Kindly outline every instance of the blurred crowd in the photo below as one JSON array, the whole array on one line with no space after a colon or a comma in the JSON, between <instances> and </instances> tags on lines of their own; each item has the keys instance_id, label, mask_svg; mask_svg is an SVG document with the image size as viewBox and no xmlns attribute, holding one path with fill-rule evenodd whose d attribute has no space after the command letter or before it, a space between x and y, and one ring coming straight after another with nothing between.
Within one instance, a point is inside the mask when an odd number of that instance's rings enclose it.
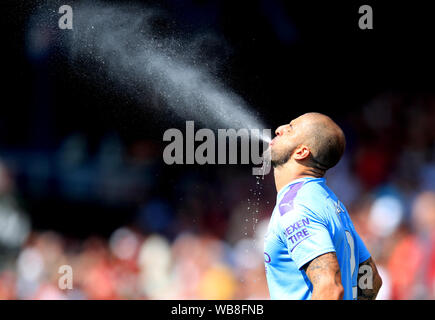
<instances>
[{"instance_id":1,"label":"blurred crowd","mask_svg":"<svg viewBox=\"0 0 435 320\"><path fill-rule=\"evenodd\" d=\"M14 180L14 171L6 163L0 166L0 281L0 299L269 299L264 271L263 238L276 197L272 175L262 178L251 176L249 170L215 166L219 173L206 182L191 173L193 169L187 168L169 184L185 191L179 199L170 199L161 193L147 198L140 206L138 218L116 228L106 237L99 235L88 236L84 239L63 234L59 231L32 227L31 209L20 205L16 199L21 190ZM423 96L416 97L387 93L378 96L360 110L338 120L347 135L347 150L339 164L327 173L327 183L346 206L357 229L379 267L384 282L377 299L435 299L435 98ZM61 289L65 276L64 265L71 266L73 289Z\"/></svg>"},{"instance_id":2,"label":"blurred crowd","mask_svg":"<svg viewBox=\"0 0 435 320\"><path fill-rule=\"evenodd\" d=\"M108 241L94 236L81 243L69 243L58 234L52 232L34 233L30 241L20 253L13 268L3 270L0 277L0 298L5 299L231 299L235 298L246 299L261 299L268 298L263 275L262 252L256 249L249 243L241 243L235 248L212 236L181 233L173 243L159 235L143 236L126 227L122 227L115 231ZM66 280L66 271L59 268L65 264L71 267L72 280ZM67 287L67 281L71 281L72 289L59 289ZM248 264L240 260L245 258L251 259Z\"/></svg>"}]
</instances>

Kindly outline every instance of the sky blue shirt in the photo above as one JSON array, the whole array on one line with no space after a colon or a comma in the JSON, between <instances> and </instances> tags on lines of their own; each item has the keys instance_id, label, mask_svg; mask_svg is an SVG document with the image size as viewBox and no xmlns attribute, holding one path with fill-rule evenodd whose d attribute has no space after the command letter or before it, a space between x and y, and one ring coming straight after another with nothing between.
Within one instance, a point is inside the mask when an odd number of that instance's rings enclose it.
<instances>
[{"instance_id":1,"label":"sky blue shirt","mask_svg":"<svg viewBox=\"0 0 435 320\"><path fill-rule=\"evenodd\" d=\"M302 267L308 262L324 253L335 252L339 263L344 291L343 299L356 299L357 293L357 287L358 265L369 258L370 254L356 231L345 207L327 186L324 178L302 178L291 182L278 192L276 205L273 211L265 237L264 252L267 281L271 299L284 299L301 300L310 299L313 287Z\"/></svg>"}]
</instances>

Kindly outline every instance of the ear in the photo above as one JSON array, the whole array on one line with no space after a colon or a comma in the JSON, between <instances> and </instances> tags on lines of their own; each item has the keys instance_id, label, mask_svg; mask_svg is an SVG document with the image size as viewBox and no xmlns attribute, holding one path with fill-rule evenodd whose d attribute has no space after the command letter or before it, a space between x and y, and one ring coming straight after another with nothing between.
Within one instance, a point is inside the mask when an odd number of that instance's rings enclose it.
<instances>
[{"instance_id":1,"label":"ear","mask_svg":"<svg viewBox=\"0 0 435 320\"><path fill-rule=\"evenodd\" d=\"M307 146L303 145L299 145L295 150L293 154L293 158L296 160L303 160L309 157L310 153L310 149Z\"/></svg>"}]
</instances>

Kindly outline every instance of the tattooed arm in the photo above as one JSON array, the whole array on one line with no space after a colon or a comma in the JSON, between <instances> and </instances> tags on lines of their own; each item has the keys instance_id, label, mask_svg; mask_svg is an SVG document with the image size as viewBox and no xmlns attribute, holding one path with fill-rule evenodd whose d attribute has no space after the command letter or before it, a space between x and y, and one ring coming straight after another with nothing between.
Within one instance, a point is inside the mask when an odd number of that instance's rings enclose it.
<instances>
[{"instance_id":1,"label":"tattooed arm","mask_svg":"<svg viewBox=\"0 0 435 320\"><path fill-rule=\"evenodd\" d=\"M312 300L340 300L343 298L344 290L341 281L341 274L337 258L335 252L330 252L319 256L307 263L303 268L312 284L313 285Z\"/></svg>"},{"instance_id":2,"label":"tattooed arm","mask_svg":"<svg viewBox=\"0 0 435 320\"><path fill-rule=\"evenodd\" d=\"M359 265L358 282L358 293L357 300L375 300L376 297L382 285L382 280L379 274L374 261L371 257L369 259Z\"/></svg>"}]
</instances>

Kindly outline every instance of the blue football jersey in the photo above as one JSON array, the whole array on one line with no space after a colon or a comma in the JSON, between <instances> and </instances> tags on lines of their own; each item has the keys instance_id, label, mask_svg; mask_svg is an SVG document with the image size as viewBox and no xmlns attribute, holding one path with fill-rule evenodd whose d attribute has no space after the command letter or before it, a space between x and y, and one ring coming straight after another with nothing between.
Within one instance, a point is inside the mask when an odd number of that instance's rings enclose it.
<instances>
[{"instance_id":1,"label":"blue football jersey","mask_svg":"<svg viewBox=\"0 0 435 320\"><path fill-rule=\"evenodd\" d=\"M337 257L340 268L344 293L343 299L357 299L357 281L359 264L370 258L370 254L355 229L346 209L336 196L327 186L324 178L301 178L289 183L278 192L276 205L271 216L265 237L264 252L267 281L271 299L286 299L303 300L311 298L313 286L302 268L306 263L323 254L330 252L336 252Z\"/></svg>"}]
</instances>

